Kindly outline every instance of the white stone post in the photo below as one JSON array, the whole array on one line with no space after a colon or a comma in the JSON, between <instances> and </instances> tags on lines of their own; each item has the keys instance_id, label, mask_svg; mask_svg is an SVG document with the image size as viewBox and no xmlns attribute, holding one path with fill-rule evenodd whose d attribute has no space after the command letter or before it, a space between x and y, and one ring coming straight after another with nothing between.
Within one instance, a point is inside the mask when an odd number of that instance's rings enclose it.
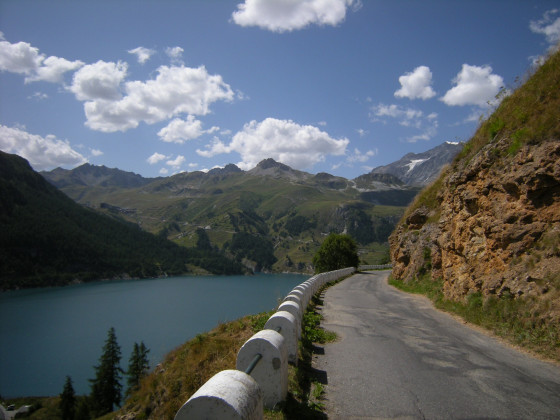
<instances>
[{"instance_id":1,"label":"white stone post","mask_svg":"<svg viewBox=\"0 0 560 420\"><path fill-rule=\"evenodd\" d=\"M294 316L296 323L296 330L298 340L301 336L302 330L302 315L299 304L294 301L285 301L278 306L278 311L285 311L290 313Z\"/></svg>"},{"instance_id":2,"label":"white stone post","mask_svg":"<svg viewBox=\"0 0 560 420\"><path fill-rule=\"evenodd\" d=\"M263 357L256 365L250 374L258 384L263 394L263 401L266 408L273 409L277 403L285 400L287 394L288 380L288 358L286 344L284 337L274 330L261 330L250 338L242 347L238 352L236 366L238 370L245 371L250 365L258 353Z\"/></svg>"},{"instance_id":3,"label":"white stone post","mask_svg":"<svg viewBox=\"0 0 560 420\"><path fill-rule=\"evenodd\" d=\"M295 318L291 313L284 311L278 311L269 318L263 329L274 330L280 329L279 333L284 337L288 355L288 361L297 366L298 356L297 354L298 350L298 340L296 322Z\"/></svg>"},{"instance_id":4,"label":"white stone post","mask_svg":"<svg viewBox=\"0 0 560 420\"><path fill-rule=\"evenodd\" d=\"M304 305L300 296L299 295L291 294L290 294L285 297L283 302L292 301L296 303L299 307L300 308L300 312L303 314L307 308L307 304L304 308Z\"/></svg>"},{"instance_id":5,"label":"white stone post","mask_svg":"<svg viewBox=\"0 0 560 420\"><path fill-rule=\"evenodd\" d=\"M189 399L179 410L176 415L174 420L222 419L243 420L263 420L263 396L258 384L252 377L238 370L226 370L218 373L211 378L200 388Z\"/></svg>"}]
</instances>

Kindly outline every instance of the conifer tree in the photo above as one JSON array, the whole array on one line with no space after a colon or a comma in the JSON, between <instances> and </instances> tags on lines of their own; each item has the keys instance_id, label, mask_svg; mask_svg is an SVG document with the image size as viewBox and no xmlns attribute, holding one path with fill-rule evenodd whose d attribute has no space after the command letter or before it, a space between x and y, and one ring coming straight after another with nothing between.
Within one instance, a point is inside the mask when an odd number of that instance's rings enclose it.
<instances>
[{"instance_id":1,"label":"conifer tree","mask_svg":"<svg viewBox=\"0 0 560 420\"><path fill-rule=\"evenodd\" d=\"M61 411L61 416L62 420L74 420L75 416L75 411L76 403L75 392L72 385L72 380L70 376L66 376L66 381L64 386L63 391L60 395L60 400L59 407Z\"/></svg>"},{"instance_id":2,"label":"conifer tree","mask_svg":"<svg viewBox=\"0 0 560 420\"><path fill-rule=\"evenodd\" d=\"M128 387L127 394L137 389L139 385L140 379L149 371L149 361L147 355L149 352L143 341L139 344L135 342L133 350L129 360L129 364L127 373L128 377L127 381Z\"/></svg>"},{"instance_id":3,"label":"conifer tree","mask_svg":"<svg viewBox=\"0 0 560 420\"><path fill-rule=\"evenodd\" d=\"M122 386L120 382L123 371L120 366L121 350L116 338L115 330L112 326L108 332L107 339L103 348L103 353L99 361L99 365L95 367L96 375L95 379L91 380L91 398L94 413L99 416L112 412L114 405L119 405L121 401L122 396L121 392Z\"/></svg>"}]
</instances>

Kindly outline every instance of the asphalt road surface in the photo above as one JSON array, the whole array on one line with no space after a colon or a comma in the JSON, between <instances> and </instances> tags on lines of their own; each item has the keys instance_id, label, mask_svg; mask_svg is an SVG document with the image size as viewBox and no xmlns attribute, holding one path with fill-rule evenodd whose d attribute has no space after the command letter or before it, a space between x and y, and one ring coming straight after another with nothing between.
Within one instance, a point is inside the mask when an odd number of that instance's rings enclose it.
<instances>
[{"instance_id":1,"label":"asphalt road surface","mask_svg":"<svg viewBox=\"0 0 560 420\"><path fill-rule=\"evenodd\" d=\"M324 353L314 357L313 365L326 384L326 405L328 417L335 419L397 418L406 419L560 419L560 367L534 359L456 320L448 314L435 310L429 300L423 297L400 292L386 283L389 271L355 274L325 292L323 310L323 327L338 333L338 341L324 345Z\"/></svg>"}]
</instances>

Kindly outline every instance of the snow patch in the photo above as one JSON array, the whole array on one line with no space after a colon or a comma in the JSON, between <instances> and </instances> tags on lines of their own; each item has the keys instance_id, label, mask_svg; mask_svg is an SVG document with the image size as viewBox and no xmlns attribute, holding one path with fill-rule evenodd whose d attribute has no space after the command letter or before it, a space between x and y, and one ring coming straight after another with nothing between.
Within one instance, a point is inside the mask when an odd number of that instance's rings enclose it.
<instances>
[{"instance_id":1,"label":"snow patch","mask_svg":"<svg viewBox=\"0 0 560 420\"><path fill-rule=\"evenodd\" d=\"M430 159L428 158L426 159L418 159L412 160L407 164L403 166L405 166L409 168L407 172L407 174L411 172L416 166Z\"/></svg>"}]
</instances>

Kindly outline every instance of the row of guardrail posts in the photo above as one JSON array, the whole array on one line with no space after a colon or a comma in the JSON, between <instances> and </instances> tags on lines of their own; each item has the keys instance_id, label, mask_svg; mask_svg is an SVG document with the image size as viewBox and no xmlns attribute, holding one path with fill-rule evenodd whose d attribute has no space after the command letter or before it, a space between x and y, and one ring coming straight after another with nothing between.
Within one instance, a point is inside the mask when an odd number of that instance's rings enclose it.
<instances>
[{"instance_id":1,"label":"row of guardrail posts","mask_svg":"<svg viewBox=\"0 0 560 420\"><path fill-rule=\"evenodd\" d=\"M247 340L238 352L236 363L236 370L224 370L215 375L199 388L179 410L174 420L220 418L255 420L263 418L264 407L272 409L286 398L288 387L288 364L298 364L298 342L302 333L303 315L312 297L316 293L327 283L349 275L355 272L354 266L344 269L318 274L297 286L287 295L274 314L269 318L263 329Z\"/></svg>"}]
</instances>

